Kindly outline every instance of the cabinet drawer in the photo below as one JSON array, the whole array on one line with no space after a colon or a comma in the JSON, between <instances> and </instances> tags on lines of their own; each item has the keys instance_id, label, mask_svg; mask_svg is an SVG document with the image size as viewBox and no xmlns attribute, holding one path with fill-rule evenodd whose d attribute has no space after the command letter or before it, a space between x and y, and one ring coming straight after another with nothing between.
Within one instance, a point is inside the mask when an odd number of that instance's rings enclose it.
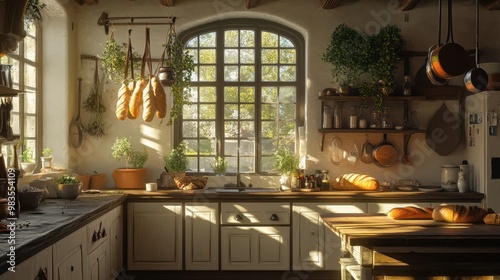
<instances>
[{"instance_id":1,"label":"cabinet drawer","mask_svg":"<svg viewBox=\"0 0 500 280\"><path fill-rule=\"evenodd\" d=\"M251 224L266 225L277 225L290 224L290 203L221 203L221 225L230 224L247 225Z\"/></svg>"},{"instance_id":2,"label":"cabinet drawer","mask_svg":"<svg viewBox=\"0 0 500 280\"><path fill-rule=\"evenodd\" d=\"M97 248L102 244L107 241L110 233L109 220L110 214L106 214L89 223L86 227L86 236L87 252L90 253Z\"/></svg>"}]
</instances>

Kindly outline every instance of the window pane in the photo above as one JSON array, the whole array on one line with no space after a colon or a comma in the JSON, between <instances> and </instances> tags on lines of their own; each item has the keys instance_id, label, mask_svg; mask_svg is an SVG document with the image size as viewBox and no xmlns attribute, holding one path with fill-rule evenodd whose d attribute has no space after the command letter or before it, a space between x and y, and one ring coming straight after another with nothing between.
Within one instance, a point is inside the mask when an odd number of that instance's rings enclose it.
<instances>
[{"instance_id":1,"label":"window pane","mask_svg":"<svg viewBox=\"0 0 500 280\"><path fill-rule=\"evenodd\" d=\"M234 138L238 137L238 122L234 121L225 121L224 124L224 136L228 138Z\"/></svg>"},{"instance_id":2,"label":"window pane","mask_svg":"<svg viewBox=\"0 0 500 280\"><path fill-rule=\"evenodd\" d=\"M198 141L196 140L191 140L187 139L189 140L184 140L185 143L186 141L186 154L189 155L197 155L198 153Z\"/></svg>"},{"instance_id":3,"label":"window pane","mask_svg":"<svg viewBox=\"0 0 500 280\"><path fill-rule=\"evenodd\" d=\"M253 119L255 115L254 112L254 106L255 105L251 104L240 105L240 119Z\"/></svg>"},{"instance_id":4,"label":"window pane","mask_svg":"<svg viewBox=\"0 0 500 280\"><path fill-rule=\"evenodd\" d=\"M274 104L263 104L262 106L261 115L263 120L267 119L274 120L276 119L277 109L276 111L277 106Z\"/></svg>"},{"instance_id":5,"label":"window pane","mask_svg":"<svg viewBox=\"0 0 500 280\"><path fill-rule=\"evenodd\" d=\"M278 35L273 33L267 32L262 32L262 47L278 47Z\"/></svg>"},{"instance_id":6,"label":"window pane","mask_svg":"<svg viewBox=\"0 0 500 280\"><path fill-rule=\"evenodd\" d=\"M224 145L224 155L227 156L237 156L238 152L238 144L237 140L225 140ZM228 157L228 161L230 160Z\"/></svg>"},{"instance_id":7,"label":"window pane","mask_svg":"<svg viewBox=\"0 0 500 280\"><path fill-rule=\"evenodd\" d=\"M241 87L240 90L240 102L252 102L252 104L255 100L255 95L254 88L252 87Z\"/></svg>"},{"instance_id":8,"label":"window pane","mask_svg":"<svg viewBox=\"0 0 500 280\"><path fill-rule=\"evenodd\" d=\"M254 158L252 157L240 157L240 172L245 173L251 173L255 172L254 165Z\"/></svg>"},{"instance_id":9,"label":"window pane","mask_svg":"<svg viewBox=\"0 0 500 280\"><path fill-rule=\"evenodd\" d=\"M215 49L201 49L199 52L199 58L200 64L214 64L216 61L216 53Z\"/></svg>"},{"instance_id":10,"label":"window pane","mask_svg":"<svg viewBox=\"0 0 500 280\"><path fill-rule=\"evenodd\" d=\"M213 121L200 121L199 125L200 129L199 133L199 137L204 137L208 138L215 137L215 122Z\"/></svg>"},{"instance_id":11,"label":"window pane","mask_svg":"<svg viewBox=\"0 0 500 280\"><path fill-rule=\"evenodd\" d=\"M294 129L295 123L293 122L280 122L279 135L281 137L295 137Z\"/></svg>"},{"instance_id":12,"label":"window pane","mask_svg":"<svg viewBox=\"0 0 500 280\"><path fill-rule=\"evenodd\" d=\"M239 67L237 66L225 66L224 69L224 80L227 81L238 81L238 73Z\"/></svg>"},{"instance_id":13,"label":"window pane","mask_svg":"<svg viewBox=\"0 0 500 280\"><path fill-rule=\"evenodd\" d=\"M280 104L280 120L294 120L295 118L295 104Z\"/></svg>"},{"instance_id":14,"label":"window pane","mask_svg":"<svg viewBox=\"0 0 500 280\"><path fill-rule=\"evenodd\" d=\"M248 82L254 81L255 79L255 70L254 66L241 66L240 69L240 73L241 81Z\"/></svg>"},{"instance_id":15,"label":"window pane","mask_svg":"<svg viewBox=\"0 0 500 280\"><path fill-rule=\"evenodd\" d=\"M184 105L183 108L183 112L182 112L184 120L185 119L197 119L198 117L198 113L197 108L199 108L195 105Z\"/></svg>"},{"instance_id":16,"label":"window pane","mask_svg":"<svg viewBox=\"0 0 500 280\"><path fill-rule=\"evenodd\" d=\"M36 96L36 92L29 92L24 94L24 104L26 113L31 114L36 114L36 100L37 100Z\"/></svg>"},{"instance_id":17,"label":"window pane","mask_svg":"<svg viewBox=\"0 0 500 280\"><path fill-rule=\"evenodd\" d=\"M210 164L213 159L213 157L201 157L200 160L200 168L199 172L210 172L212 169Z\"/></svg>"},{"instance_id":18,"label":"window pane","mask_svg":"<svg viewBox=\"0 0 500 280\"><path fill-rule=\"evenodd\" d=\"M186 45L189 49L190 48L198 47L198 37L195 37L189 40L188 41Z\"/></svg>"},{"instance_id":19,"label":"window pane","mask_svg":"<svg viewBox=\"0 0 500 280\"><path fill-rule=\"evenodd\" d=\"M280 47L290 48L294 47L294 44L288 39L282 36L280 36Z\"/></svg>"},{"instance_id":20,"label":"window pane","mask_svg":"<svg viewBox=\"0 0 500 280\"><path fill-rule=\"evenodd\" d=\"M200 142L200 146L199 151L200 149L200 155L215 155L216 149L215 150L216 145L214 140L210 139L201 139Z\"/></svg>"},{"instance_id":21,"label":"window pane","mask_svg":"<svg viewBox=\"0 0 500 280\"><path fill-rule=\"evenodd\" d=\"M214 66L201 66L199 67L200 75L200 81L216 81L216 67Z\"/></svg>"},{"instance_id":22,"label":"window pane","mask_svg":"<svg viewBox=\"0 0 500 280\"><path fill-rule=\"evenodd\" d=\"M227 30L226 32L225 30L224 41L224 46L227 47L238 47L238 30Z\"/></svg>"},{"instance_id":23,"label":"window pane","mask_svg":"<svg viewBox=\"0 0 500 280\"><path fill-rule=\"evenodd\" d=\"M36 61L36 42L35 38L29 37L31 36L26 36L24 40L24 52L27 59L32 61Z\"/></svg>"},{"instance_id":24,"label":"window pane","mask_svg":"<svg viewBox=\"0 0 500 280\"><path fill-rule=\"evenodd\" d=\"M238 102L238 87L225 87L224 90L224 101L227 102Z\"/></svg>"},{"instance_id":25,"label":"window pane","mask_svg":"<svg viewBox=\"0 0 500 280\"><path fill-rule=\"evenodd\" d=\"M232 120L238 119L238 105L234 104L226 104L224 107L224 118L227 119L234 119Z\"/></svg>"},{"instance_id":26,"label":"window pane","mask_svg":"<svg viewBox=\"0 0 500 280\"><path fill-rule=\"evenodd\" d=\"M262 51L262 55L261 62L264 64L274 64L278 63L278 50L276 49L263 49Z\"/></svg>"},{"instance_id":27,"label":"window pane","mask_svg":"<svg viewBox=\"0 0 500 280\"><path fill-rule=\"evenodd\" d=\"M193 121L184 121L183 124L183 137L193 138L199 136L197 135L198 127L197 122Z\"/></svg>"},{"instance_id":28,"label":"window pane","mask_svg":"<svg viewBox=\"0 0 500 280\"><path fill-rule=\"evenodd\" d=\"M262 124L262 137L269 138L273 138L277 137L277 123L274 121L263 121ZM275 141L274 139L271 141Z\"/></svg>"},{"instance_id":29,"label":"window pane","mask_svg":"<svg viewBox=\"0 0 500 280\"><path fill-rule=\"evenodd\" d=\"M265 81L277 81L278 79L278 67L276 66L262 66L262 80Z\"/></svg>"},{"instance_id":30,"label":"window pane","mask_svg":"<svg viewBox=\"0 0 500 280\"><path fill-rule=\"evenodd\" d=\"M255 132L254 123L253 121L242 121L240 124L240 136L243 137L253 137L255 136Z\"/></svg>"},{"instance_id":31,"label":"window pane","mask_svg":"<svg viewBox=\"0 0 500 280\"><path fill-rule=\"evenodd\" d=\"M255 142L252 140L242 140L240 143L240 155L245 156L252 156L254 155L255 147Z\"/></svg>"},{"instance_id":32,"label":"window pane","mask_svg":"<svg viewBox=\"0 0 500 280\"><path fill-rule=\"evenodd\" d=\"M34 116L26 116L25 119L25 137L29 137L34 138L36 137L36 117ZM18 123L18 120L13 120L14 122L12 123ZM19 131L19 129L14 129L14 131Z\"/></svg>"},{"instance_id":33,"label":"window pane","mask_svg":"<svg viewBox=\"0 0 500 280\"><path fill-rule=\"evenodd\" d=\"M214 87L200 87L200 102L216 102L216 88Z\"/></svg>"},{"instance_id":34,"label":"window pane","mask_svg":"<svg viewBox=\"0 0 500 280\"><path fill-rule=\"evenodd\" d=\"M292 64L296 63L296 56L295 49L281 49L280 52L280 63L288 64Z\"/></svg>"},{"instance_id":35,"label":"window pane","mask_svg":"<svg viewBox=\"0 0 500 280\"><path fill-rule=\"evenodd\" d=\"M224 52L224 63L229 64L237 64L238 62L238 49L225 49Z\"/></svg>"},{"instance_id":36,"label":"window pane","mask_svg":"<svg viewBox=\"0 0 500 280\"><path fill-rule=\"evenodd\" d=\"M278 100L278 91L277 87L263 87L262 90L262 102L277 102Z\"/></svg>"},{"instance_id":37,"label":"window pane","mask_svg":"<svg viewBox=\"0 0 500 280\"><path fill-rule=\"evenodd\" d=\"M240 47L254 47L255 43L254 45L255 38L254 40L254 31L250 30L242 30L240 33Z\"/></svg>"},{"instance_id":38,"label":"window pane","mask_svg":"<svg viewBox=\"0 0 500 280\"><path fill-rule=\"evenodd\" d=\"M199 63L199 59L198 57L199 53L197 49L188 49L189 56L190 55L191 55L193 59L194 64L198 64Z\"/></svg>"},{"instance_id":39,"label":"window pane","mask_svg":"<svg viewBox=\"0 0 500 280\"><path fill-rule=\"evenodd\" d=\"M231 173L234 173L238 172L237 169L237 158L233 157L234 158L226 158L228 161L228 169L227 171Z\"/></svg>"},{"instance_id":40,"label":"window pane","mask_svg":"<svg viewBox=\"0 0 500 280\"><path fill-rule=\"evenodd\" d=\"M199 172L199 170L197 164L197 158L195 157L188 157L188 171Z\"/></svg>"},{"instance_id":41,"label":"window pane","mask_svg":"<svg viewBox=\"0 0 500 280\"><path fill-rule=\"evenodd\" d=\"M211 33L204 34L199 37L200 43L200 47L216 47L216 34L215 32L211 32Z\"/></svg>"},{"instance_id":42,"label":"window pane","mask_svg":"<svg viewBox=\"0 0 500 280\"><path fill-rule=\"evenodd\" d=\"M294 87L280 87L279 100L281 102L291 103L295 103L296 101L296 88Z\"/></svg>"},{"instance_id":43,"label":"window pane","mask_svg":"<svg viewBox=\"0 0 500 280\"><path fill-rule=\"evenodd\" d=\"M276 141L273 139L263 139L262 142L262 154L265 155L273 155L276 150Z\"/></svg>"},{"instance_id":44,"label":"window pane","mask_svg":"<svg viewBox=\"0 0 500 280\"><path fill-rule=\"evenodd\" d=\"M194 68L193 72L191 74L191 80L192 82L196 82L199 81L199 76L198 72L199 70L198 66L195 65Z\"/></svg>"},{"instance_id":45,"label":"window pane","mask_svg":"<svg viewBox=\"0 0 500 280\"><path fill-rule=\"evenodd\" d=\"M202 104L198 107L200 107L200 119L215 119L215 104Z\"/></svg>"},{"instance_id":46,"label":"window pane","mask_svg":"<svg viewBox=\"0 0 500 280\"><path fill-rule=\"evenodd\" d=\"M270 172L275 169L275 158L273 157L263 157L261 160L262 170L264 170Z\"/></svg>"},{"instance_id":47,"label":"window pane","mask_svg":"<svg viewBox=\"0 0 500 280\"><path fill-rule=\"evenodd\" d=\"M291 82L295 81L296 77L296 72L295 74L296 69L295 66L280 66L280 81L284 81Z\"/></svg>"},{"instance_id":48,"label":"window pane","mask_svg":"<svg viewBox=\"0 0 500 280\"><path fill-rule=\"evenodd\" d=\"M32 66L28 65L26 65L24 75L25 75L24 79L25 77L24 83L25 81L25 87L35 88L36 86L36 68Z\"/></svg>"},{"instance_id":49,"label":"window pane","mask_svg":"<svg viewBox=\"0 0 500 280\"><path fill-rule=\"evenodd\" d=\"M245 64L251 64L255 63L255 51L252 49L242 49L240 53L240 63Z\"/></svg>"}]
</instances>

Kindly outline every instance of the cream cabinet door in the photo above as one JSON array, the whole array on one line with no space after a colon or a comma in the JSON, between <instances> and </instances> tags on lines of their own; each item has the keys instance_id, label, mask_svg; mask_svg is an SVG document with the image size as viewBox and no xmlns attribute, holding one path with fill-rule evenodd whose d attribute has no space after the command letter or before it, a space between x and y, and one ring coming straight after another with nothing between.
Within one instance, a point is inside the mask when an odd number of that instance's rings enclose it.
<instances>
[{"instance_id":1,"label":"cream cabinet door","mask_svg":"<svg viewBox=\"0 0 500 280\"><path fill-rule=\"evenodd\" d=\"M110 265L111 279L115 279L119 275L123 269L123 230L123 207L119 206L111 212L110 223L110 234L109 238L110 246Z\"/></svg>"},{"instance_id":2,"label":"cream cabinet door","mask_svg":"<svg viewBox=\"0 0 500 280\"><path fill-rule=\"evenodd\" d=\"M182 270L182 245L183 241L182 234L182 203L172 203L148 202L146 203L129 203L128 206L127 244L128 248L128 268L131 270Z\"/></svg>"},{"instance_id":3,"label":"cream cabinet door","mask_svg":"<svg viewBox=\"0 0 500 280\"><path fill-rule=\"evenodd\" d=\"M110 271L109 264L110 260L109 249L109 242L107 241L102 244L96 249L88 255L88 263L89 267L88 270L89 276L89 280L106 280L110 279Z\"/></svg>"},{"instance_id":4,"label":"cream cabinet door","mask_svg":"<svg viewBox=\"0 0 500 280\"><path fill-rule=\"evenodd\" d=\"M84 227L64 238L53 245L53 266L54 280L64 280L68 279L75 280L80 280L84 279L83 272L83 268L87 268L87 258L82 256L87 256L85 240L86 229Z\"/></svg>"},{"instance_id":5,"label":"cream cabinet door","mask_svg":"<svg viewBox=\"0 0 500 280\"><path fill-rule=\"evenodd\" d=\"M218 203L206 203L200 204L186 203L185 208L185 264L187 270L217 270L218 268L219 242L218 231Z\"/></svg>"},{"instance_id":6,"label":"cream cabinet door","mask_svg":"<svg viewBox=\"0 0 500 280\"><path fill-rule=\"evenodd\" d=\"M250 227L244 226L229 226L221 228L221 270L290 270L290 228L287 226L254 226Z\"/></svg>"},{"instance_id":7,"label":"cream cabinet door","mask_svg":"<svg viewBox=\"0 0 500 280\"><path fill-rule=\"evenodd\" d=\"M340 239L332 232L324 226L323 221L320 215L324 213L365 213L367 210L367 203L339 204L296 203L295 203L294 202L292 215L293 249L293 270L340 270L339 258L341 257L340 244Z\"/></svg>"},{"instance_id":8,"label":"cream cabinet door","mask_svg":"<svg viewBox=\"0 0 500 280\"><path fill-rule=\"evenodd\" d=\"M26 260L21 263L15 267L15 272L9 271L5 272L0 276L0 280L20 280L43 279L43 275L49 280L53 278L52 261L52 246L49 247L40 252ZM36 277L39 276L39 278Z\"/></svg>"}]
</instances>

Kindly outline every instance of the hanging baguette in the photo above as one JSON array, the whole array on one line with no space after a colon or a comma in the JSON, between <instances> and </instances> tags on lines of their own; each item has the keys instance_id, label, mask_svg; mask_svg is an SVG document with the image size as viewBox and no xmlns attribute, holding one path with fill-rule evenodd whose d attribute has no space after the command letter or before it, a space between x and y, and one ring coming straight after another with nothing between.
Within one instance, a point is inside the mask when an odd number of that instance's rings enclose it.
<instances>
[{"instance_id":1,"label":"hanging baguette","mask_svg":"<svg viewBox=\"0 0 500 280\"><path fill-rule=\"evenodd\" d=\"M129 86L127 83L127 77L128 73L129 61L133 60L130 33L131 35L131 30L129 30L129 36L128 45L125 68L124 79L118 93L117 103L115 113L119 120L125 120L129 114L129 104L131 96L131 92ZM133 66L131 63L131 68L132 78L133 80Z\"/></svg>"},{"instance_id":2,"label":"hanging baguette","mask_svg":"<svg viewBox=\"0 0 500 280\"><path fill-rule=\"evenodd\" d=\"M143 107L144 107L142 116L144 121L148 122L152 121L156 112L156 108L155 99L153 88L151 80L149 80L144 88L142 97L143 99ZM149 28L146 28L146 46L145 50L146 62L147 63L150 76L152 75L152 71L150 51L150 35Z\"/></svg>"},{"instance_id":3,"label":"hanging baguette","mask_svg":"<svg viewBox=\"0 0 500 280\"><path fill-rule=\"evenodd\" d=\"M141 113L141 107L143 104L143 93L149 81L145 79L145 73L146 61L148 44L148 38L146 38L143 56L142 59L141 71L141 75L140 79L135 83L135 87L132 93L131 99L129 104L129 108L131 119L136 119ZM148 29L147 27L146 33L148 33Z\"/></svg>"},{"instance_id":4,"label":"hanging baguette","mask_svg":"<svg viewBox=\"0 0 500 280\"><path fill-rule=\"evenodd\" d=\"M155 75L151 78L151 82L153 89L155 99L156 109L156 116L161 119L165 118L166 114L166 105L167 107L166 95L163 84L162 83L158 77L159 70L160 68L163 64L164 59L168 46L169 43L167 43L160 58L160 60L155 71Z\"/></svg>"}]
</instances>

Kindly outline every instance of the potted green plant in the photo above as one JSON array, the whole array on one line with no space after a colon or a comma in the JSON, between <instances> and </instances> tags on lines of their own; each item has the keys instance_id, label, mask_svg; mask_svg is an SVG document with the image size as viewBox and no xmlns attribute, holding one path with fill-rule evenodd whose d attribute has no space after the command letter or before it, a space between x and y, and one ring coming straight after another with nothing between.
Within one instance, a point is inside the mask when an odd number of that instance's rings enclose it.
<instances>
[{"instance_id":1,"label":"potted green plant","mask_svg":"<svg viewBox=\"0 0 500 280\"><path fill-rule=\"evenodd\" d=\"M57 186L56 191L57 195L59 198L68 199L72 199L72 200L76 199L81 191L82 184L81 182L77 177L70 174L63 174L62 176L56 179Z\"/></svg>"},{"instance_id":2,"label":"potted green plant","mask_svg":"<svg viewBox=\"0 0 500 280\"><path fill-rule=\"evenodd\" d=\"M41 12L47 5L38 0L28 0L27 2L26 9L24 15L24 17L25 23L29 23L27 25L30 23L37 21L41 21L42 20L42 16Z\"/></svg>"},{"instance_id":3,"label":"potted green plant","mask_svg":"<svg viewBox=\"0 0 500 280\"><path fill-rule=\"evenodd\" d=\"M148 159L148 153L144 147L144 151L137 150L133 148L130 138L124 137L117 137L111 148L112 152L112 157L119 161L124 161L126 167L120 168L116 168L112 174L112 176L115 182L115 187L120 188L145 188L146 174L147 170L143 167Z\"/></svg>"},{"instance_id":4,"label":"potted green plant","mask_svg":"<svg viewBox=\"0 0 500 280\"><path fill-rule=\"evenodd\" d=\"M50 172L52 169L52 165L53 159L52 152L53 152L52 148L47 147L42 150L41 163L42 168L41 166L42 171L46 172Z\"/></svg>"},{"instance_id":5,"label":"potted green plant","mask_svg":"<svg viewBox=\"0 0 500 280\"><path fill-rule=\"evenodd\" d=\"M367 36L350 27L345 24L339 24L331 35L330 43L323 54L322 61L332 64L332 72L333 80L339 87L339 93L342 94L349 90L348 88L356 84L367 70L368 57L368 41Z\"/></svg>"},{"instance_id":6,"label":"potted green plant","mask_svg":"<svg viewBox=\"0 0 500 280\"><path fill-rule=\"evenodd\" d=\"M277 171L281 176L280 182L282 189L289 189L291 180L290 181L290 177L298 168L299 162L299 158L294 151L288 148L283 147L279 147L275 153L276 160L275 163L275 167Z\"/></svg>"},{"instance_id":7,"label":"potted green plant","mask_svg":"<svg viewBox=\"0 0 500 280\"><path fill-rule=\"evenodd\" d=\"M20 164L23 171L24 169L25 174L33 174L36 167L36 164L34 160L34 154L32 148L28 146L23 151L20 157Z\"/></svg>"},{"instance_id":8,"label":"potted green plant","mask_svg":"<svg viewBox=\"0 0 500 280\"><path fill-rule=\"evenodd\" d=\"M168 154L163 156L164 166L165 172L162 173L157 181L159 187L164 188L175 188L174 177L181 177L185 176L185 171L188 169L189 163L188 159L186 155L187 147L186 142L181 142Z\"/></svg>"},{"instance_id":9,"label":"potted green plant","mask_svg":"<svg viewBox=\"0 0 500 280\"><path fill-rule=\"evenodd\" d=\"M219 156L214 160L211 163L211 167L213 171L215 174L220 176L225 175L226 172L228 167L228 161Z\"/></svg>"}]
</instances>

